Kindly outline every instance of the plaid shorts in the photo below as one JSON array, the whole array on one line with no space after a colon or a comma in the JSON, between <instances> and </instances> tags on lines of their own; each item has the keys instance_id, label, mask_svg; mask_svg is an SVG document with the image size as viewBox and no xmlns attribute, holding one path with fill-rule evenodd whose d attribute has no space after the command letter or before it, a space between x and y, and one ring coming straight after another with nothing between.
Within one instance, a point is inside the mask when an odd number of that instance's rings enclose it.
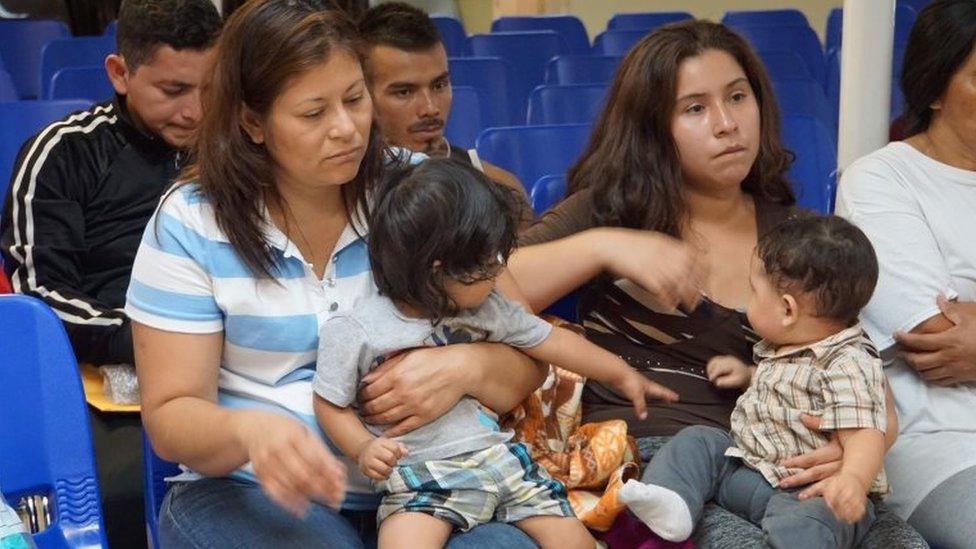
<instances>
[{"instance_id":1,"label":"plaid shorts","mask_svg":"<svg viewBox=\"0 0 976 549\"><path fill-rule=\"evenodd\" d=\"M496 444L483 450L460 455L450 459L421 462L395 467L389 478L376 484L383 498L378 511L378 521L382 521L394 513L405 511L425 513L447 521L463 531L493 520L509 523L536 516L574 517L574 513L569 503L562 483L552 478L532 460L526 447L521 443Z\"/></svg>"}]
</instances>

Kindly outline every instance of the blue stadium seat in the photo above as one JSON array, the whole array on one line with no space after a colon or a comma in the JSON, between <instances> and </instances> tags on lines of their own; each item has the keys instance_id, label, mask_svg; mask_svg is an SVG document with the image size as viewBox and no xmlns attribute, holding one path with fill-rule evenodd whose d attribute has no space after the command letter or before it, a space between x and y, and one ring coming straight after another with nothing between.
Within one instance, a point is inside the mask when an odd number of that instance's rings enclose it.
<instances>
[{"instance_id":1,"label":"blue stadium seat","mask_svg":"<svg viewBox=\"0 0 976 549\"><path fill-rule=\"evenodd\" d=\"M437 28L449 57L462 57L470 55L467 43L467 34L461 22L453 16L443 15L432 15L431 20Z\"/></svg>"},{"instance_id":2,"label":"blue stadium seat","mask_svg":"<svg viewBox=\"0 0 976 549\"><path fill-rule=\"evenodd\" d=\"M907 42L911 29L917 16L916 10L909 5L900 2L896 5L894 35L893 40L895 49L903 49ZM829 51L842 47L842 31L843 9L838 7L831 10L828 16L826 30L825 50Z\"/></svg>"},{"instance_id":3,"label":"blue stadium seat","mask_svg":"<svg viewBox=\"0 0 976 549\"><path fill-rule=\"evenodd\" d=\"M606 84L577 84L575 85L545 85L535 88L530 96L526 124L531 125L542 125L592 123L602 110L608 87Z\"/></svg>"},{"instance_id":4,"label":"blue stadium seat","mask_svg":"<svg viewBox=\"0 0 976 549\"><path fill-rule=\"evenodd\" d=\"M597 55L622 56L626 55L633 45L650 32L645 30L607 30L596 37L593 46L593 53Z\"/></svg>"},{"instance_id":5,"label":"blue stadium seat","mask_svg":"<svg viewBox=\"0 0 976 549\"><path fill-rule=\"evenodd\" d=\"M162 502L168 489L165 479L179 474L180 470L178 464L166 461L160 458L154 451L149 440L143 431L143 461L144 473L143 477L145 517L148 537L150 541L150 549L159 548L158 537L158 517Z\"/></svg>"},{"instance_id":6,"label":"blue stadium seat","mask_svg":"<svg viewBox=\"0 0 976 549\"><path fill-rule=\"evenodd\" d=\"M95 66L104 66L105 58L116 51L115 37L109 36L97 36L95 37L78 37L52 40L45 45L41 54L41 67L40 80L41 98L51 99L50 90L52 77L60 70L65 68Z\"/></svg>"},{"instance_id":7,"label":"blue stadium seat","mask_svg":"<svg viewBox=\"0 0 976 549\"><path fill-rule=\"evenodd\" d=\"M674 12L654 12L620 13L614 14L608 21L607 26L607 30L638 30L649 31L666 24L674 22L693 18L692 14L685 12L676 11Z\"/></svg>"},{"instance_id":8,"label":"blue stadium seat","mask_svg":"<svg viewBox=\"0 0 976 549\"><path fill-rule=\"evenodd\" d=\"M516 93L510 84L514 79L511 66L499 57L468 57L466 58L449 58L449 69L452 85L473 87L478 93L481 115L480 121L483 127L497 127L511 125L513 121L511 104L515 99Z\"/></svg>"},{"instance_id":9,"label":"blue stadium seat","mask_svg":"<svg viewBox=\"0 0 976 549\"><path fill-rule=\"evenodd\" d=\"M808 115L786 113L782 120L782 135L784 146L795 154L795 160L787 175L797 193L797 205L825 214L832 212L835 192L837 163L836 146L830 131L819 119Z\"/></svg>"},{"instance_id":10,"label":"blue stadium seat","mask_svg":"<svg viewBox=\"0 0 976 549\"><path fill-rule=\"evenodd\" d=\"M474 35L469 38L469 43L472 54L476 56L495 56L506 60L513 68L514 78L510 83L509 97L517 102L509 105L512 121L520 121L525 119L526 102L531 91L543 82L546 65L552 57L565 53L565 45L560 35L553 31L528 31L526 32L504 32Z\"/></svg>"},{"instance_id":11,"label":"blue stadium seat","mask_svg":"<svg viewBox=\"0 0 976 549\"><path fill-rule=\"evenodd\" d=\"M550 30L557 32L562 38L566 47L565 52L571 54L585 54L590 52L590 44L586 29L578 17L571 15L543 15L541 16L507 16L498 18L493 21L491 28L491 32L533 31Z\"/></svg>"},{"instance_id":12,"label":"blue stadium seat","mask_svg":"<svg viewBox=\"0 0 976 549\"><path fill-rule=\"evenodd\" d=\"M837 128L837 112L833 105L829 102L821 85L810 78L796 78L794 79L773 79L772 82L779 108L782 113L811 115L821 121L830 131L836 142Z\"/></svg>"},{"instance_id":13,"label":"blue stadium seat","mask_svg":"<svg viewBox=\"0 0 976 549\"><path fill-rule=\"evenodd\" d=\"M452 86L452 93L453 97L451 111L445 126L445 135L449 142L467 149L473 148L478 135L483 128L481 122L481 114L479 102L479 95L475 88L466 86Z\"/></svg>"},{"instance_id":14,"label":"blue stadium seat","mask_svg":"<svg viewBox=\"0 0 976 549\"><path fill-rule=\"evenodd\" d=\"M535 182L532 186L529 194L532 207L536 215L541 216L548 210L557 204L565 197L567 190L566 180L564 175L546 175Z\"/></svg>"},{"instance_id":15,"label":"blue stadium seat","mask_svg":"<svg viewBox=\"0 0 976 549\"><path fill-rule=\"evenodd\" d=\"M608 83L612 81L622 57L616 56L588 55L562 55L551 59L546 68L545 83L565 85L572 84L601 83Z\"/></svg>"},{"instance_id":16,"label":"blue stadium seat","mask_svg":"<svg viewBox=\"0 0 976 549\"><path fill-rule=\"evenodd\" d=\"M39 300L23 295L2 295L0 299L0 316L3 320L3 328L0 332L0 402L3 408L0 418L0 475L6 500L15 506L22 497L42 496L50 500L46 510L50 515L50 524L32 538L39 548L107 547L86 404L77 363L61 321L49 307Z\"/></svg>"},{"instance_id":17,"label":"blue stadium seat","mask_svg":"<svg viewBox=\"0 0 976 549\"><path fill-rule=\"evenodd\" d=\"M114 91L103 66L89 66L87 67L75 67L62 69L56 72L52 78L49 93L49 99L55 100L62 99L84 99L95 103L113 99Z\"/></svg>"},{"instance_id":18,"label":"blue stadium seat","mask_svg":"<svg viewBox=\"0 0 976 549\"><path fill-rule=\"evenodd\" d=\"M5 70L0 69L0 102L7 102L20 100L18 94L11 77Z\"/></svg>"},{"instance_id":19,"label":"blue stadium seat","mask_svg":"<svg viewBox=\"0 0 976 549\"><path fill-rule=\"evenodd\" d=\"M810 26L792 26L787 29L783 27L765 26L732 26L734 30L748 40L756 51L773 52L795 52L801 57L814 78L823 85L826 80L825 58L823 50L817 35Z\"/></svg>"},{"instance_id":20,"label":"blue stadium seat","mask_svg":"<svg viewBox=\"0 0 976 549\"><path fill-rule=\"evenodd\" d=\"M44 45L51 40L69 37L70 33L66 25L60 21L50 20L0 20L0 55L3 59L5 68L12 78L21 99L34 99L40 97L40 67L41 51Z\"/></svg>"},{"instance_id":21,"label":"blue stadium seat","mask_svg":"<svg viewBox=\"0 0 976 549\"><path fill-rule=\"evenodd\" d=\"M727 11L722 18L722 23L729 26L748 25L791 26L810 26L808 21L803 13L796 9L774 9L770 10L743 10Z\"/></svg>"},{"instance_id":22,"label":"blue stadium seat","mask_svg":"<svg viewBox=\"0 0 976 549\"><path fill-rule=\"evenodd\" d=\"M756 51L763 62L769 76L773 79L790 79L799 78L814 79L813 75L801 57L796 52L772 51Z\"/></svg>"},{"instance_id":23,"label":"blue stadium seat","mask_svg":"<svg viewBox=\"0 0 976 549\"><path fill-rule=\"evenodd\" d=\"M64 100L62 101L21 101L0 103L0 208L6 193L6 188L11 179L11 172L18 152L25 141L48 123L58 119L71 112L88 108L91 102L76 100Z\"/></svg>"},{"instance_id":24,"label":"blue stadium seat","mask_svg":"<svg viewBox=\"0 0 976 549\"><path fill-rule=\"evenodd\" d=\"M494 128L488 128L479 135L476 146L479 157L514 173L526 187L545 175L564 173L575 161L585 147L590 131L590 126L585 124L573 125L531 126Z\"/></svg>"}]
</instances>

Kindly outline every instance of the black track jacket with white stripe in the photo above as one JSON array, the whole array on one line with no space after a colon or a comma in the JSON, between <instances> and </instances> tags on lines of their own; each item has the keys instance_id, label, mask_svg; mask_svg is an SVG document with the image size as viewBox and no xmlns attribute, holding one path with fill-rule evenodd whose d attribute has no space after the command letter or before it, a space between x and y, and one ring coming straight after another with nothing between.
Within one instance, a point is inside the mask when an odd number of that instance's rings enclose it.
<instances>
[{"instance_id":1,"label":"black track jacket with white stripe","mask_svg":"<svg viewBox=\"0 0 976 549\"><path fill-rule=\"evenodd\" d=\"M79 361L98 364L133 363L131 328L123 309L134 258L145 227L160 199L178 172L179 153L159 138L138 129L125 112L124 99L116 99L70 115L45 127L21 147L11 179L2 219L0 241L5 268L15 292L37 296L51 306L63 322Z\"/></svg>"}]
</instances>

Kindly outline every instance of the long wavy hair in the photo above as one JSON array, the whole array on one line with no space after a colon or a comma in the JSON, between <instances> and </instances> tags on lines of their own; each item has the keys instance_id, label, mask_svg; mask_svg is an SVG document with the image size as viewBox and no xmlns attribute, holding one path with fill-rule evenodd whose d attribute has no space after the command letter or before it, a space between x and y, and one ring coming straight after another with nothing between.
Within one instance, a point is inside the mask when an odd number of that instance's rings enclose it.
<instances>
[{"instance_id":1,"label":"long wavy hair","mask_svg":"<svg viewBox=\"0 0 976 549\"><path fill-rule=\"evenodd\" d=\"M616 72L605 106L597 121L584 154L568 173L570 193L590 188L590 214L597 225L653 230L678 237L686 213L682 190L683 181L678 154L671 129L679 67L682 61L711 49L724 51L733 57L743 69L758 101L761 119L761 131L758 155L742 186L743 190L757 197L788 205L795 203L795 196L785 174L793 160L793 154L784 149L780 140L780 116L769 79L759 58L742 38L723 25L700 20L668 24L646 36L629 51Z\"/></svg>"},{"instance_id":2,"label":"long wavy hair","mask_svg":"<svg viewBox=\"0 0 976 549\"><path fill-rule=\"evenodd\" d=\"M190 154L190 162L180 177L181 182L196 182L212 206L218 224L239 256L257 276L273 277L275 262L262 228L267 221L263 215L263 204L273 204L284 210L274 177L276 163L263 144L255 144L248 137L241 123L243 110L247 108L263 119L267 117L275 100L292 79L327 62L331 55L342 52L363 58L355 27L341 12L330 8L331 3L320 0L252 0L237 9L227 22L218 43L218 54L209 87L203 94L203 116L195 145ZM383 149L374 123L364 158L354 179L341 186L350 220L367 211L366 194L381 172Z\"/></svg>"}]
</instances>

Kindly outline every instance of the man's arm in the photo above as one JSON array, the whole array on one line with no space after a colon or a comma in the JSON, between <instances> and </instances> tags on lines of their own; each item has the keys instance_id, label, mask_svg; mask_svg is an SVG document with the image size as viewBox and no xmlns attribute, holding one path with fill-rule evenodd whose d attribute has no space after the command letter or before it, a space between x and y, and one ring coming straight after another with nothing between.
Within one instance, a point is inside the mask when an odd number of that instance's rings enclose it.
<instances>
[{"instance_id":1,"label":"man's arm","mask_svg":"<svg viewBox=\"0 0 976 549\"><path fill-rule=\"evenodd\" d=\"M20 151L6 199L3 217L0 221L3 231L0 242L4 265L14 291L40 298L51 307L63 322L79 362L102 363L133 363L133 354L130 324L123 312L100 302L83 291L82 263L88 258L83 197L96 176L84 162L78 162L79 153L69 151L73 144L61 142L45 154L37 144L56 129L50 125L35 139L29 140Z\"/></svg>"}]
</instances>

